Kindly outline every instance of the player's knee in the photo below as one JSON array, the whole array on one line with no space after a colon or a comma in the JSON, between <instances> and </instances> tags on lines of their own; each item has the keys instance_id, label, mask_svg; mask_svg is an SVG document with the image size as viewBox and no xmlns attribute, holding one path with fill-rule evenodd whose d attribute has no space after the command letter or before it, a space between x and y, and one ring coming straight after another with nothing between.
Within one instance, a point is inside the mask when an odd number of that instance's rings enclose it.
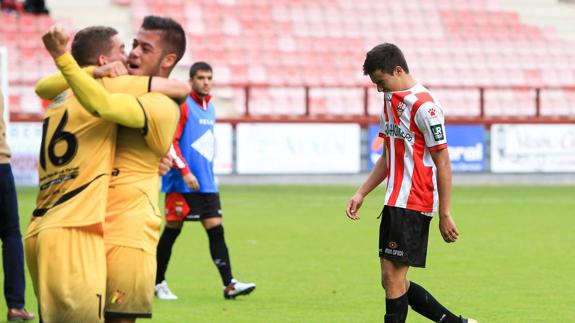
<instances>
[{"instance_id":1,"label":"player's knee","mask_svg":"<svg viewBox=\"0 0 575 323\"><path fill-rule=\"evenodd\" d=\"M210 217L202 220L202 224L206 230L209 230L218 226L221 226L222 224L222 218L220 217Z\"/></svg>"},{"instance_id":2,"label":"player's knee","mask_svg":"<svg viewBox=\"0 0 575 323\"><path fill-rule=\"evenodd\" d=\"M382 273L381 281L382 287L386 290L394 290L401 287L401 286L405 284L404 279L401 277L392 273L387 272L383 272L385 273Z\"/></svg>"},{"instance_id":3,"label":"player's knee","mask_svg":"<svg viewBox=\"0 0 575 323\"><path fill-rule=\"evenodd\" d=\"M167 221L165 225L169 228L172 229L178 230L182 228L183 226L183 222L181 221Z\"/></svg>"},{"instance_id":4,"label":"player's knee","mask_svg":"<svg viewBox=\"0 0 575 323\"><path fill-rule=\"evenodd\" d=\"M389 280L389 275L387 275L384 273L382 273L381 278L381 284L382 288L387 289L390 283Z\"/></svg>"}]
</instances>

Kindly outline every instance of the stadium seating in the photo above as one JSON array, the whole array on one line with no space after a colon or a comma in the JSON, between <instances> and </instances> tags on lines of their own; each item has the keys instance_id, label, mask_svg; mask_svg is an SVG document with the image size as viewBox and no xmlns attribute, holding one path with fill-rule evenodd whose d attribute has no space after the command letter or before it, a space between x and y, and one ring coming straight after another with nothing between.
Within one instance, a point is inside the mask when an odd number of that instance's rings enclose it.
<instances>
[{"instance_id":1,"label":"stadium seating","mask_svg":"<svg viewBox=\"0 0 575 323\"><path fill-rule=\"evenodd\" d=\"M45 51L42 45L41 36L54 22L49 15L36 15L24 13L18 14L0 11L0 23L1 27L0 40L0 45L8 48L8 75L10 87L9 98L11 114L37 114L41 112L42 106L40 99L34 93L33 85L41 76L56 71L51 58ZM69 21L58 21L63 25L70 25Z\"/></svg>"},{"instance_id":2,"label":"stadium seating","mask_svg":"<svg viewBox=\"0 0 575 323\"><path fill-rule=\"evenodd\" d=\"M285 91L281 87L310 86L309 104L311 114L337 114L354 115L363 113L363 90L357 86L369 86L368 79L361 74L361 66L366 50L383 41L394 42L403 48L414 75L436 89L450 115L474 116L480 113L479 91L470 87L549 86L565 86L574 84L575 70L575 46L559 39L553 30L546 30L522 23L517 13L499 9L496 1L394 1L392 6L388 1L272 1L240 0L216 1L148 0L143 2L131 1L131 7L137 21L150 12L183 12L175 18L184 22L190 41L189 51L190 61L205 60L215 65L218 82L226 83L270 85L250 92L250 112L261 114L300 114L304 105L302 90ZM486 90L484 99L486 115L533 115L535 111L535 95L521 88L508 88L499 90ZM374 91L369 89L368 110L372 115L379 112L381 103ZM566 97L562 90L554 90L557 94L549 94L552 98ZM439 90L442 85L451 87L446 90ZM455 86L465 86L465 89L454 89ZM542 109L550 103L543 102ZM548 108L545 113L554 113Z\"/></svg>"},{"instance_id":3,"label":"stadium seating","mask_svg":"<svg viewBox=\"0 0 575 323\"><path fill-rule=\"evenodd\" d=\"M496 0L459 1L452 0L374 1L332 0L282 0L272 1L250 0L114 0L117 5L130 7L133 30L137 29L142 18L148 14L167 15L182 23L188 35L188 52L182 64L188 65L197 60L209 61L215 68L215 78L219 85L253 85L249 99L251 114L302 114L305 110L305 86L309 86L309 112L319 115L363 115L364 97L363 87L370 86L368 78L362 75L362 64L366 50L381 42L394 42L402 48L416 78L434 89L451 116L476 116L480 115L479 87L486 87L484 99L486 115L535 115L535 90L525 92L524 86L542 87L541 103L542 115L575 113L562 99L572 97L572 91L558 88L575 85L575 44L559 38L554 30L525 24L516 12L500 9ZM48 17L23 15L19 17L1 14L3 31L0 40L16 53L17 58L10 58L11 66L20 66L10 71L10 82L17 87L22 83L28 84L50 69L41 52L38 34L51 22ZM369 89L367 102L369 114L378 114L382 105L374 89ZM240 115L245 109L245 91L239 90L240 95L233 95L234 105ZM544 87L556 87L550 91ZM40 65L40 69L30 67Z\"/></svg>"}]
</instances>

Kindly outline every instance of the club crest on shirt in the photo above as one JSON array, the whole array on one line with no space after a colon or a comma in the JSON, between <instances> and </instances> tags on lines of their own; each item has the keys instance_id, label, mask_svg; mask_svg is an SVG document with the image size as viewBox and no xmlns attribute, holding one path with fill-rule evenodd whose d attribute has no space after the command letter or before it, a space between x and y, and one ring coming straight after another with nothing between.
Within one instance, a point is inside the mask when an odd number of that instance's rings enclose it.
<instances>
[{"instance_id":1,"label":"club crest on shirt","mask_svg":"<svg viewBox=\"0 0 575 323\"><path fill-rule=\"evenodd\" d=\"M120 304L124 303L125 294L126 293L119 290L116 290L116 291L113 296L111 302L113 304Z\"/></svg>"},{"instance_id":2,"label":"club crest on shirt","mask_svg":"<svg viewBox=\"0 0 575 323\"><path fill-rule=\"evenodd\" d=\"M400 101L396 109L396 111L398 116L401 116L404 111L407 107L407 105L405 103L401 102Z\"/></svg>"},{"instance_id":3,"label":"club crest on shirt","mask_svg":"<svg viewBox=\"0 0 575 323\"><path fill-rule=\"evenodd\" d=\"M183 206L184 208L183 202L179 201L177 201L174 209L177 216L182 216L183 214Z\"/></svg>"}]
</instances>

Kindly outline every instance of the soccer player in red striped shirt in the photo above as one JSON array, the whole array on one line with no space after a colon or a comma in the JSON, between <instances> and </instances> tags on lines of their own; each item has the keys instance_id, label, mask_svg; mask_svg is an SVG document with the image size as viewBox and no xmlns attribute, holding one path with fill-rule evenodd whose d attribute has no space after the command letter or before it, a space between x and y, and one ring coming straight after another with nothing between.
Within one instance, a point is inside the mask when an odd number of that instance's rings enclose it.
<instances>
[{"instance_id":1,"label":"soccer player in red striped shirt","mask_svg":"<svg viewBox=\"0 0 575 323\"><path fill-rule=\"evenodd\" d=\"M385 100L381 118L380 136L384 138L384 155L378 160L369 176L349 201L346 210L347 216L354 221L359 219L358 211L365 196L387 178L385 205L381 214L379 253L381 263L382 283L386 293L386 306L385 323L403 323L407 319L408 303L413 310L435 322L450 323L471 323L476 321L455 315L439 303L422 287L406 278L409 267L425 267L429 227L433 212L439 210L439 230L446 243L456 242L459 233L450 212L452 177L442 108L438 100L409 74L409 69L401 50L393 44L385 43L377 46L368 52L363 66L364 74L369 76L379 92L384 92Z\"/></svg>"}]
</instances>

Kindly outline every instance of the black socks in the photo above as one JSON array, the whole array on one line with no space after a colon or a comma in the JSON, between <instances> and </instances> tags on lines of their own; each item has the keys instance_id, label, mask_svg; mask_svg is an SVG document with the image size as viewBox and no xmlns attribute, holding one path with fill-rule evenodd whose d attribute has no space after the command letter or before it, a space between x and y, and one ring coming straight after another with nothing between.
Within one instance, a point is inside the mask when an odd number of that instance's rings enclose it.
<instances>
[{"instance_id":1,"label":"black socks","mask_svg":"<svg viewBox=\"0 0 575 323\"><path fill-rule=\"evenodd\" d=\"M157 265L156 284L160 284L165 278L165 274L171 255L173 245L175 241L181 232L181 229L173 229L166 226L160 238L157 249Z\"/></svg>"},{"instance_id":2,"label":"black socks","mask_svg":"<svg viewBox=\"0 0 575 323\"><path fill-rule=\"evenodd\" d=\"M413 310L434 322L449 323L459 323L461 322L460 318L456 316L439 303L437 300L422 287L414 282L410 281L410 286L406 294L408 299L409 304Z\"/></svg>"},{"instance_id":3,"label":"black socks","mask_svg":"<svg viewBox=\"0 0 575 323\"><path fill-rule=\"evenodd\" d=\"M217 226L206 230L209 240L210 251L212 259L217 267L221 277L224 286L228 286L233 278L231 271L231 266L229 258L228 250L225 242L224 235L224 230L222 224Z\"/></svg>"},{"instance_id":4,"label":"black socks","mask_svg":"<svg viewBox=\"0 0 575 323\"><path fill-rule=\"evenodd\" d=\"M219 224L218 226L206 230L209 240L210 254L220 274L224 286L228 286L231 282L232 279L231 268L228 251L224 237L224 228ZM165 280L165 275L169 261L171 256L172 248L177 238L181 232L181 229L173 229L166 226L160 238L157 249L157 265L156 284L158 284Z\"/></svg>"},{"instance_id":5,"label":"black socks","mask_svg":"<svg viewBox=\"0 0 575 323\"><path fill-rule=\"evenodd\" d=\"M387 323L404 323L406 320L408 309L408 299L407 293L398 298L392 299L386 298L386 312L384 322Z\"/></svg>"}]
</instances>

